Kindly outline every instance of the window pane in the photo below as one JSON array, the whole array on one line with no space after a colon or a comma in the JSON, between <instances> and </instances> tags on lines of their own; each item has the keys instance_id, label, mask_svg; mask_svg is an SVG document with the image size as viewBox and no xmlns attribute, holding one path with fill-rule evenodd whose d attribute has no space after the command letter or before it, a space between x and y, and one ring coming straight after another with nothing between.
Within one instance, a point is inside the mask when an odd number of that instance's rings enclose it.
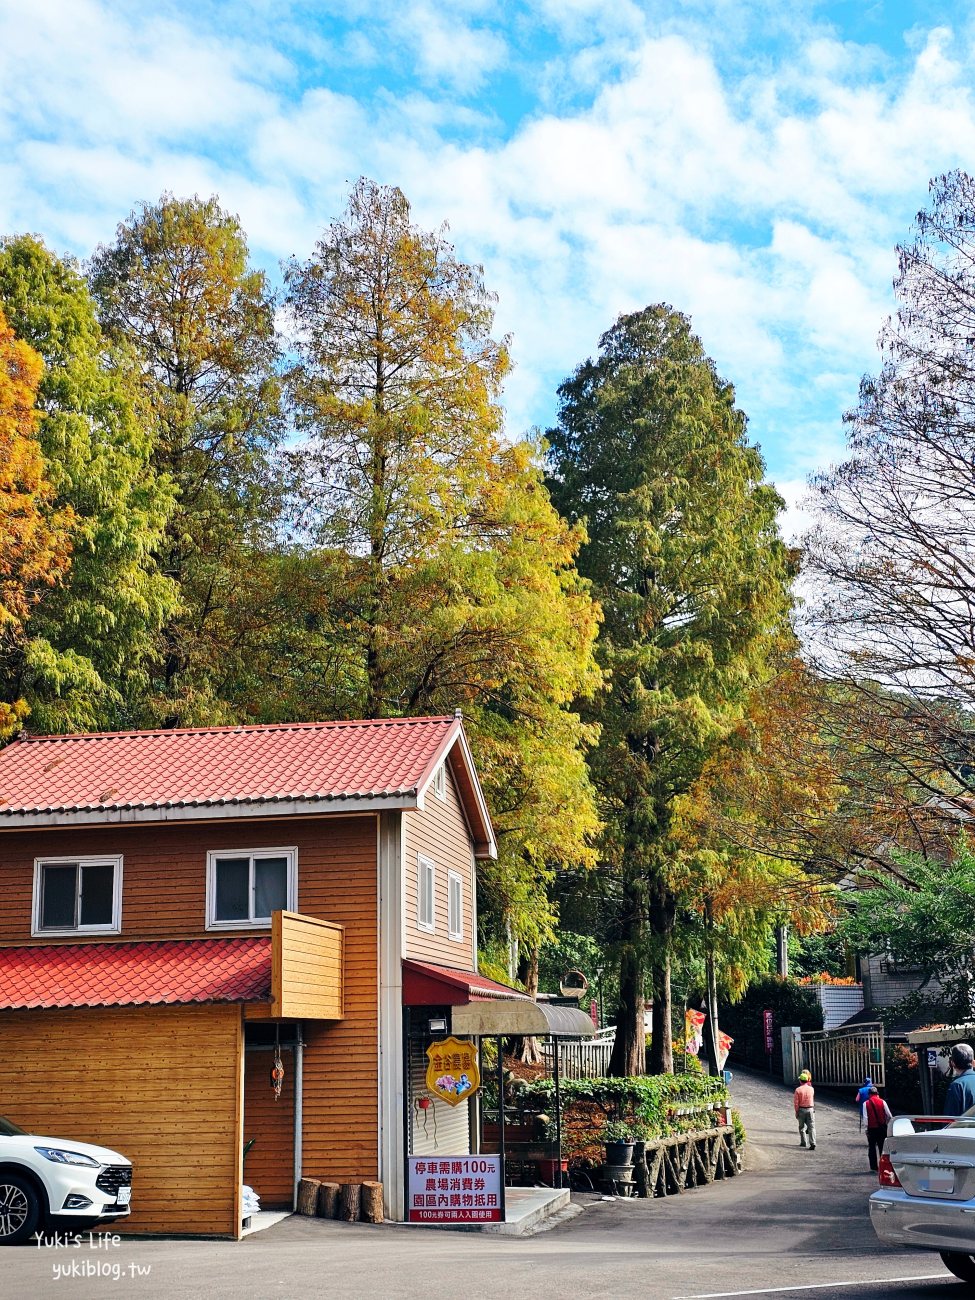
<instances>
[{"instance_id":1,"label":"window pane","mask_svg":"<svg viewBox=\"0 0 975 1300\"><path fill-rule=\"evenodd\" d=\"M241 920L249 920L249 882L250 858L222 858L215 861L215 897L214 920L220 921Z\"/></svg>"},{"instance_id":2,"label":"window pane","mask_svg":"<svg viewBox=\"0 0 975 1300\"><path fill-rule=\"evenodd\" d=\"M255 862L255 904L254 913L255 919L269 918L274 910L286 909L288 901L287 881L288 875L288 859L284 857L259 858Z\"/></svg>"},{"instance_id":3,"label":"window pane","mask_svg":"<svg viewBox=\"0 0 975 1300\"><path fill-rule=\"evenodd\" d=\"M450 876L449 910L449 933L456 935L460 933L462 928L462 891L461 881L456 877Z\"/></svg>"},{"instance_id":4,"label":"window pane","mask_svg":"<svg viewBox=\"0 0 975 1300\"><path fill-rule=\"evenodd\" d=\"M77 864L61 866L46 866L42 868L42 889L41 928L76 928Z\"/></svg>"},{"instance_id":5,"label":"window pane","mask_svg":"<svg viewBox=\"0 0 975 1300\"><path fill-rule=\"evenodd\" d=\"M434 923L434 901L433 897L434 875L432 865L420 862L420 923L425 926L432 927Z\"/></svg>"},{"instance_id":6,"label":"window pane","mask_svg":"<svg viewBox=\"0 0 975 1300\"><path fill-rule=\"evenodd\" d=\"M81 889L80 922L81 926L92 925L111 925L113 921L114 883L115 868L108 863L81 867Z\"/></svg>"}]
</instances>

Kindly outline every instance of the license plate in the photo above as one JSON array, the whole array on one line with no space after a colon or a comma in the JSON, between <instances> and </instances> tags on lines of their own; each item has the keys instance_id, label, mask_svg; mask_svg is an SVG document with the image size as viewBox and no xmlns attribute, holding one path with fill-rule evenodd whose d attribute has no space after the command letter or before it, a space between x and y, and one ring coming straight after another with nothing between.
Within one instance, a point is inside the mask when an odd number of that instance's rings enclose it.
<instances>
[{"instance_id":1,"label":"license plate","mask_svg":"<svg viewBox=\"0 0 975 1300\"><path fill-rule=\"evenodd\" d=\"M124 1207L130 1203L131 1195L131 1187L120 1187L117 1192L117 1204Z\"/></svg>"},{"instance_id":2,"label":"license plate","mask_svg":"<svg viewBox=\"0 0 975 1300\"><path fill-rule=\"evenodd\" d=\"M950 1169L929 1167L926 1182L926 1190L933 1193L952 1193L954 1189L954 1172Z\"/></svg>"}]
</instances>

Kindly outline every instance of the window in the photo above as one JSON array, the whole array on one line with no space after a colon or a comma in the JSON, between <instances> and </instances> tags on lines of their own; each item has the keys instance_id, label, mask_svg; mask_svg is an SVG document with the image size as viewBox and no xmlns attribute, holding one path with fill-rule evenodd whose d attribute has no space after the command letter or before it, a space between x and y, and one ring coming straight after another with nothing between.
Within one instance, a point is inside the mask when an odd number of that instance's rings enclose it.
<instances>
[{"instance_id":1,"label":"window","mask_svg":"<svg viewBox=\"0 0 975 1300\"><path fill-rule=\"evenodd\" d=\"M446 802L447 796L446 769L446 764L442 763L437 769L434 775L432 785L435 796L442 801Z\"/></svg>"},{"instance_id":2,"label":"window","mask_svg":"<svg viewBox=\"0 0 975 1300\"><path fill-rule=\"evenodd\" d=\"M455 940L463 940L463 884L461 876L454 872L448 872L448 937Z\"/></svg>"},{"instance_id":3,"label":"window","mask_svg":"<svg viewBox=\"0 0 975 1300\"><path fill-rule=\"evenodd\" d=\"M435 932L435 863L418 854L418 872L417 905L418 909L417 922L418 929L430 932Z\"/></svg>"},{"instance_id":4,"label":"window","mask_svg":"<svg viewBox=\"0 0 975 1300\"><path fill-rule=\"evenodd\" d=\"M270 925L272 913L277 910L296 910L296 848L209 852L207 862L207 929L221 928L266 927Z\"/></svg>"},{"instance_id":5,"label":"window","mask_svg":"<svg viewBox=\"0 0 975 1300\"><path fill-rule=\"evenodd\" d=\"M105 857L44 859L35 861L32 934L50 935L84 933L118 933L121 928L121 892L122 856Z\"/></svg>"}]
</instances>

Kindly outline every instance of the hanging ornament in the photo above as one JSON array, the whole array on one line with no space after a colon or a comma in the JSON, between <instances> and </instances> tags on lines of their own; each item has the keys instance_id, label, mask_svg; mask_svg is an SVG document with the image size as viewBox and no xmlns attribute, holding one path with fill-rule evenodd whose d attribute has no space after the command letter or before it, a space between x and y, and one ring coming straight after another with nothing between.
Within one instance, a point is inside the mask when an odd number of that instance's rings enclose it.
<instances>
[{"instance_id":1,"label":"hanging ornament","mask_svg":"<svg viewBox=\"0 0 975 1300\"><path fill-rule=\"evenodd\" d=\"M281 1056L279 1038L279 1030L277 1025L275 1029L276 1038L273 1061L270 1073L270 1081L275 1101L279 1100L281 1096L285 1074L283 1062Z\"/></svg>"}]
</instances>

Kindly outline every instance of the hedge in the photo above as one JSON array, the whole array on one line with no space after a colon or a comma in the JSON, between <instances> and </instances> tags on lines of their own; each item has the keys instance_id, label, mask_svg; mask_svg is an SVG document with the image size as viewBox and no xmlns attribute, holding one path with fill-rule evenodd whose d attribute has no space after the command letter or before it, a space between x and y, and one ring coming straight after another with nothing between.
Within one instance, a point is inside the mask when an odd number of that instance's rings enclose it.
<instances>
[{"instance_id":1,"label":"hedge","mask_svg":"<svg viewBox=\"0 0 975 1300\"><path fill-rule=\"evenodd\" d=\"M561 1082L563 1151L568 1156L580 1156L599 1163L607 1128L614 1137L626 1129L635 1137L649 1140L714 1127L716 1110L728 1101L728 1091L722 1080L714 1077L687 1074L618 1078L593 1078ZM550 1078L527 1083L522 1095L548 1109L554 1108L554 1084Z\"/></svg>"}]
</instances>

